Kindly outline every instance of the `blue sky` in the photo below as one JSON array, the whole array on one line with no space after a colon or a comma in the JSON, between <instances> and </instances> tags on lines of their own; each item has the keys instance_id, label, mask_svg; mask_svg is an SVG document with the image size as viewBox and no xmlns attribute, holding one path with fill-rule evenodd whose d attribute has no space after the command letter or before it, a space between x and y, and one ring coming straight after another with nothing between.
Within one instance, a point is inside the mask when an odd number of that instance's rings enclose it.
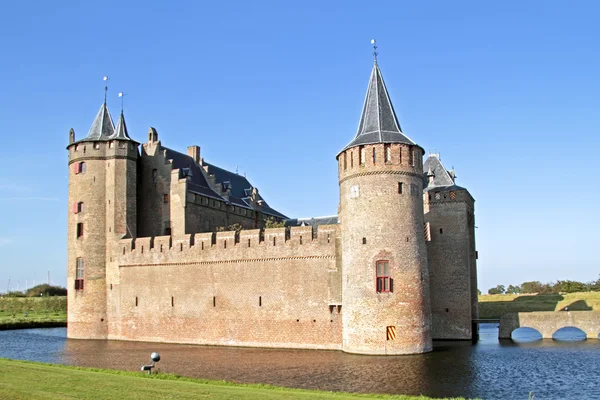
<instances>
[{"instance_id":1,"label":"blue sky","mask_svg":"<svg viewBox=\"0 0 600 400\"><path fill-rule=\"evenodd\" d=\"M30 1L4 3L0 26L2 92L0 96L1 137L0 162L0 291L5 291L10 277L12 289L45 279L49 270L53 283L66 283L67 145L69 128L74 127L78 138L84 137L103 99L103 75L110 76L108 102L115 120L121 105L116 93L125 91L125 113L131 137L143 142L150 126L156 127L163 144L182 151L190 144L200 145L206 161L246 174L271 204L293 218L336 214L338 190L335 155L355 134L372 63L370 39L378 39L380 66L404 132L427 150L438 150L447 168L456 167L457 183L468 188L475 198L480 289L532 280L551 281L558 279L591 280L599 277L596 232L600 219L593 202L600 196L597 180L600 115L600 49L599 2L507 1L352 2L348 1L162 2L135 1L67 2Z\"/></svg>"}]
</instances>

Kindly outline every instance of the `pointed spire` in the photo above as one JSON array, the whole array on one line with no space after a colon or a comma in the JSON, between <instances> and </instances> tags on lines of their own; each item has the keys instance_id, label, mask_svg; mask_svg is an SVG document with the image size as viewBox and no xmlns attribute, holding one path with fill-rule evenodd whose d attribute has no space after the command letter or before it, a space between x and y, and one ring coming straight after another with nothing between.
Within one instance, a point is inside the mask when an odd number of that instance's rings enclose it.
<instances>
[{"instance_id":1,"label":"pointed spire","mask_svg":"<svg viewBox=\"0 0 600 400\"><path fill-rule=\"evenodd\" d=\"M131 140L131 138L129 137L124 117L124 114L122 110L114 133L110 138L111 139Z\"/></svg>"},{"instance_id":2,"label":"pointed spire","mask_svg":"<svg viewBox=\"0 0 600 400\"><path fill-rule=\"evenodd\" d=\"M101 107L94 120L91 127L85 140L105 140L109 137L113 135L115 130L111 115L108 109L106 102L104 102Z\"/></svg>"},{"instance_id":3,"label":"pointed spire","mask_svg":"<svg viewBox=\"0 0 600 400\"><path fill-rule=\"evenodd\" d=\"M417 144L403 134L377 62L376 52L374 52L375 59L369 82L357 133L355 137L342 151L354 146L359 145L378 143L403 143L413 145Z\"/></svg>"}]
</instances>

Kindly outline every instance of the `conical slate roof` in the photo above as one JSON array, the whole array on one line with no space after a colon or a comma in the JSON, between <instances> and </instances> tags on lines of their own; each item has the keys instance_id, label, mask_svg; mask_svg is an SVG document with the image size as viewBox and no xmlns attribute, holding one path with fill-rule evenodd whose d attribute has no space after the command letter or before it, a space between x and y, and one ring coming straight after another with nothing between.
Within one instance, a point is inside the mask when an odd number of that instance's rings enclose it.
<instances>
[{"instance_id":1,"label":"conical slate roof","mask_svg":"<svg viewBox=\"0 0 600 400\"><path fill-rule=\"evenodd\" d=\"M129 137L124 117L123 111L122 110L114 133L109 139L131 140L131 138Z\"/></svg>"},{"instance_id":2,"label":"conical slate roof","mask_svg":"<svg viewBox=\"0 0 600 400\"><path fill-rule=\"evenodd\" d=\"M413 145L417 144L403 134L392 104L380 70L376 61L372 70L365 100L357 133L355 137L342 151L355 146L360 145L379 143L403 143Z\"/></svg>"},{"instance_id":3,"label":"conical slate roof","mask_svg":"<svg viewBox=\"0 0 600 400\"><path fill-rule=\"evenodd\" d=\"M458 189L462 189L461 187L456 185L454 173L447 170L446 169L441 162L439 154L430 154L425 161L423 167L424 174L423 176L424 190L427 191L436 188L441 188L443 187L448 188L452 187Z\"/></svg>"},{"instance_id":4,"label":"conical slate roof","mask_svg":"<svg viewBox=\"0 0 600 400\"><path fill-rule=\"evenodd\" d=\"M86 138L83 140L107 140L110 136L114 135L115 131L114 125L107 106L105 101L101 107L94 120Z\"/></svg>"}]
</instances>

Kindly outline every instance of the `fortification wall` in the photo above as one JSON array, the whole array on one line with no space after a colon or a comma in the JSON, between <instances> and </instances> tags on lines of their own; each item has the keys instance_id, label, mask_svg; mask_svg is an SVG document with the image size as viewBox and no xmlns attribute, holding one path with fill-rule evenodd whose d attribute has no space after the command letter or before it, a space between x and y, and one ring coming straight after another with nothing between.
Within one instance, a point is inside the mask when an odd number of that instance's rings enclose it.
<instances>
[{"instance_id":1,"label":"fortification wall","mask_svg":"<svg viewBox=\"0 0 600 400\"><path fill-rule=\"evenodd\" d=\"M321 225L314 240L312 227L300 227L259 230L243 230L238 234L234 232L204 233L174 237L141 238L119 241L119 281L112 283L109 295L118 297L120 311L111 318L120 319L116 329L109 331L109 339L154 341L219 345L329 349L341 349L341 295L340 272L336 265L336 245L337 225Z\"/></svg>"},{"instance_id":2,"label":"fortification wall","mask_svg":"<svg viewBox=\"0 0 600 400\"><path fill-rule=\"evenodd\" d=\"M428 225L428 237L427 246L430 276L432 320L432 338L437 339L459 339L470 340L472 336L472 293L477 293L476 278L474 285L471 278L471 271L475 256L474 241L473 200L466 190L441 190L424 193L425 213L425 221Z\"/></svg>"}]
</instances>

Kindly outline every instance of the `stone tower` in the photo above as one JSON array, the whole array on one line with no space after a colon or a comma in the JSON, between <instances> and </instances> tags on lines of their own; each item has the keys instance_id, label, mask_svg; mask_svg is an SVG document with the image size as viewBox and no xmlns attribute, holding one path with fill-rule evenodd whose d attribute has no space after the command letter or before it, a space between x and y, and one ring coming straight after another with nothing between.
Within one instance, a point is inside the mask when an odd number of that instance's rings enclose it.
<instances>
[{"instance_id":1,"label":"stone tower","mask_svg":"<svg viewBox=\"0 0 600 400\"><path fill-rule=\"evenodd\" d=\"M370 354L408 354L428 352L432 349L430 326L429 277L424 232L422 161L424 150L402 133L380 70L375 59L356 137L337 155L339 174L340 196L339 212L341 225L343 320L342 349L347 352Z\"/></svg>"},{"instance_id":2,"label":"stone tower","mask_svg":"<svg viewBox=\"0 0 600 400\"><path fill-rule=\"evenodd\" d=\"M116 129L105 101L98 112L86 138L76 141L73 129L69 135L69 143L67 147L69 158L69 187L67 280L68 288L68 338L83 338L106 339L108 334L108 309L117 301L112 299L113 285L117 285L116 244L120 238L136 236L136 181L138 152L136 143L129 138L122 111Z\"/></svg>"},{"instance_id":3,"label":"stone tower","mask_svg":"<svg viewBox=\"0 0 600 400\"><path fill-rule=\"evenodd\" d=\"M471 321L478 318L478 307L475 235L474 200L468 190L455 184L456 175L453 170L449 171L443 166L439 154L430 154L424 164L424 207L427 235L428 239L427 244L430 278L432 319L432 337L436 339L471 340L477 335L477 328Z\"/></svg>"}]
</instances>

